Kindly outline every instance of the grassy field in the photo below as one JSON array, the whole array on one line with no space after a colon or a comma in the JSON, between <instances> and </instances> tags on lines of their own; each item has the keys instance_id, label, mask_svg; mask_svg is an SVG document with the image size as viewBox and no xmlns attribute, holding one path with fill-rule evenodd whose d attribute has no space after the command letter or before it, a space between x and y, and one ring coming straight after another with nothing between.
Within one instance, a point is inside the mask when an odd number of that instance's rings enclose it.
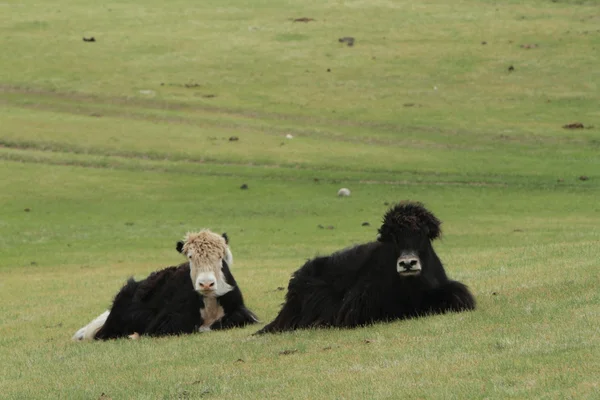
<instances>
[{"instance_id":1,"label":"grassy field","mask_svg":"<svg viewBox=\"0 0 600 400\"><path fill-rule=\"evenodd\" d=\"M0 398L13 399L546 399L600 399L600 86L600 10L596 0L458 1L259 1L249 5L241 0L84 2L80 0L41 2L8 0L0 6L0 248ZM450 276L469 285L479 301L476 312L438 316L348 330L318 330L257 337L250 335L277 314L290 274L308 258L372 239L389 204L406 199L422 201L443 221L444 237L434 245ZM234 272L249 305L262 320L257 327L172 338L75 343L69 339L76 330L104 310L124 281L182 261L173 246L187 231L204 227L229 233L235 261ZM352 197L337 198L340 186L352 189ZM356 38L353 47L337 41L346 35ZM563 125L581 122L581 129L563 129Z\"/></svg>"}]
</instances>

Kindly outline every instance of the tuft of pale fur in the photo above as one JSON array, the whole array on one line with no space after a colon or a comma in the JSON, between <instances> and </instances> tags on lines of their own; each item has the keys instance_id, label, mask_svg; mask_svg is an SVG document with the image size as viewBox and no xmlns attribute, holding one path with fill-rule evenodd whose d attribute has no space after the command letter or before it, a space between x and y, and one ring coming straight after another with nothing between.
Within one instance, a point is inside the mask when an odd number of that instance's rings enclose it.
<instances>
[{"instance_id":1,"label":"tuft of pale fur","mask_svg":"<svg viewBox=\"0 0 600 400\"><path fill-rule=\"evenodd\" d=\"M102 327L106 321L108 317L110 312L107 310L93 320L87 325L79 329L71 339L75 341L89 340L93 340L96 334Z\"/></svg>"},{"instance_id":2,"label":"tuft of pale fur","mask_svg":"<svg viewBox=\"0 0 600 400\"><path fill-rule=\"evenodd\" d=\"M201 264L213 264L226 257L228 245L222 236L212 232L208 229L204 229L199 232L190 232L186 234L182 251L183 254L188 254L192 253L195 262Z\"/></svg>"}]
</instances>

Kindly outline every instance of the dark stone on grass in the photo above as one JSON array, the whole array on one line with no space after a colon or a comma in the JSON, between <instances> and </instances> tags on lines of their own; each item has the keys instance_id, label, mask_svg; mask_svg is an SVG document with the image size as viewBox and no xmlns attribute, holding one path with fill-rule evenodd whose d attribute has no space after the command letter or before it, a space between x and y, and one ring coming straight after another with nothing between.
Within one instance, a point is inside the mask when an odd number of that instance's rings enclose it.
<instances>
[{"instance_id":1,"label":"dark stone on grass","mask_svg":"<svg viewBox=\"0 0 600 400\"><path fill-rule=\"evenodd\" d=\"M493 297L494 296L498 295L498 292L492 292Z\"/></svg>"},{"instance_id":2,"label":"dark stone on grass","mask_svg":"<svg viewBox=\"0 0 600 400\"><path fill-rule=\"evenodd\" d=\"M32 210L29 208L25 208L24 210L25 212L29 212Z\"/></svg>"},{"instance_id":3,"label":"dark stone on grass","mask_svg":"<svg viewBox=\"0 0 600 400\"><path fill-rule=\"evenodd\" d=\"M239 141L239 138L236 136L232 136L227 139L231 142L235 141Z\"/></svg>"},{"instance_id":4,"label":"dark stone on grass","mask_svg":"<svg viewBox=\"0 0 600 400\"><path fill-rule=\"evenodd\" d=\"M370 223L368 222L364 222L360 225L363 226L370 226Z\"/></svg>"},{"instance_id":5,"label":"dark stone on grass","mask_svg":"<svg viewBox=\"0 0 600 400\"><path fill-rule=\"evenodd\" d=\"M217 96L214 94L206 94L201 96L204 98L214 98Z\"/></svg>"},{"instance_id":6,"label":"dark stone on grass","mask_svg":"<svg viewBox=\"0 0 600 400\"><path fill-rule=\"evenodd\" d=\"M243 359L239 358L235 361L238 362L244 363L245 361Z\"/></svg>"},{"instance_id":7,"label":"dark stone on grass","mask_svg":"<svg viewBox=\"0 0 600 400\"><path fill-rule=\"evenodd\" d=\"M350 47L354 45L355 39L354 37L343 37L338 39L338 41L341 43L345 43Z\"/></svg>"},{"instance_id":8,"label":"dark stone on grass","mask_svg":"<svg viewBox=\"0 0 600 400\"><path fill-rule=\"evenodd\" d=\"M241 188L239 189L246 190L249 188L247 184L243 184L239 187Z\"/></svg>"},{"instance_id":9,"label":"dark stone on grass","mask_svg":"<svg viewBox=\"0 0 600 400\"><path fill-rule=\"evenodd\" d=\"M324 226L320 224L318 226L319 229L324 229Z\"/></svg>"},{"instance_id":10,"label":"dark stone on grass","mask_svg":"<svg viewBox=\"0 0 600 400\"><path fill-rule=\"evenodd\" d=\"M564 125L563 126L564 129L583 129L584 127L584 125L582 123L578 122L573 122L575 123L571 123Z\"/></svg>"},{"instance_id":11,"label":"dark stone on grass","mask_svg":"<svg viewBox=\"0 0 600 400\"><path fill-rule=\"evenodd\" d=\"M83 37L83 41L86 42L96 42L95 38L93 37L88 37L90 38Z\"/></svg>"},{"instance_id":12,"label":"dark stone on grass","mask_svg":"<svg viewBox=\"0 0 600 400\"><path fill-rule=\"evenodd\" d=\"M328 67L327 72L331 72L331 69L329 68Z\"/></svg>"},{"instance_id":13,"label":"dark stone on grass","mask_svg":"<svg viewBox=\"0 0 600 400\"><path fill-rule=\"evenodd\" d=\"M302 18L297 18L292 21L294 22L305 22L316 21L312 18L304 17L300 17Z\"/></svg>"},{"instance_id":14,"label":"dark stone on grass","mask_svg":"<svg viewBox=\"0 0 600 400\"><path fill-rule=\"evenodd\" d=\"M482 45L486 45L488 43L486 41L482 41L481 43Z\"/></svg>"}]
</instances>

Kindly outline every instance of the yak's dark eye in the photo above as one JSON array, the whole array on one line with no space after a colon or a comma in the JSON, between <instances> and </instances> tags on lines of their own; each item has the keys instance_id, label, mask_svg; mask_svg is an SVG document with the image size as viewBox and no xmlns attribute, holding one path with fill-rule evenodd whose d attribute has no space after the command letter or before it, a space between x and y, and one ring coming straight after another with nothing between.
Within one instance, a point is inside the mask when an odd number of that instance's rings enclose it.
<instances>
[{"instance_id":1,"label":"yak's dark eye","mask_svg":"<svg viewBox=\"0 0 600 400\"><path fill-rule=\"evenodd\" d=\"M188 258L191 259L193 257L190 255L188 255Z\"/></svg>"}]
</instances>

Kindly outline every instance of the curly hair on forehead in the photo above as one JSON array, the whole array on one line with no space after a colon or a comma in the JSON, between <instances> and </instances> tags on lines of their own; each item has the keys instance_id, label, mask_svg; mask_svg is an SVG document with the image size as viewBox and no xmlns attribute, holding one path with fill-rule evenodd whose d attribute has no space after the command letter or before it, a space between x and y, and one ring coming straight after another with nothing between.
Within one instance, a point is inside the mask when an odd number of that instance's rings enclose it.
<instances>
[{"instance_id":1,"label":"curly hair on forehead","mask_svg":"<svg viewBox=\"0 0 600 400\"><path fill-rule=\"evenodd\" d=\"M225 254L227 246L225 239L220 235L214 233L207 229L205 229L199 232L191 232L187 233L184 239L183 248L182 250L184 253L193 252L196 257L203 259L213 260L223 258Z\"/></svg>"},{"instance_id":2,"label":"curly hair on forehead","mask_svg":"<svg viewBox=\"0 0 600 400\"><path fill-rule=\"evenodd\" d=\"M431 241L441 236L441 221L425 208L423 204L419 202L415 202L403 201L388 210L384 216L382 225L379 230L380 237L380 241L390 240L406 231L424 232Z\"/></svg>"}]
</instances>

